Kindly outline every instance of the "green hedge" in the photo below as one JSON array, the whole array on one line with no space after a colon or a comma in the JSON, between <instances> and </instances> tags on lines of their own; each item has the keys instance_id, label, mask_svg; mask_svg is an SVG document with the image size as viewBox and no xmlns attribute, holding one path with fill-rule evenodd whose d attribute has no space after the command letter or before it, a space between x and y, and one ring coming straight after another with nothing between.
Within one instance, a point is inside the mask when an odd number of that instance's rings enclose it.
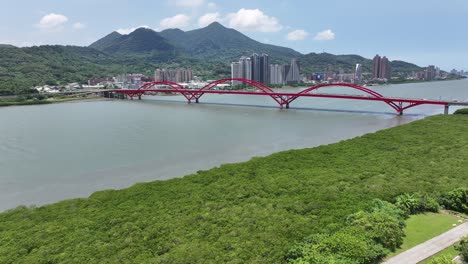
<instances>
[{"instance_id":1,"label":"green hedge","mask_svg":"<svg viewBox=\"0 0 468 264\"><path fill-rule=\"evenodd\" d=\"M468 108L462 108L464 109L459 109L454 112L454 114L456 114L467 115L468 113Z\"/></svg>"}]
</instances>

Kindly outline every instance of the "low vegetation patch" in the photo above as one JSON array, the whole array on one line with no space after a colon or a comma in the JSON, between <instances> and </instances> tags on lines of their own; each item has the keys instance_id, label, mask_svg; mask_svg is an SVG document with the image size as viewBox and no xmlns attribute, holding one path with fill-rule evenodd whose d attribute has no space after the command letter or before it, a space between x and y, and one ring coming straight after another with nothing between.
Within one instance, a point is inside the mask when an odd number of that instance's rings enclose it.
<instances>
[{"instance_id":1,"label":"low vegetation patch","mask_svg":"<svg viewBox=\"0 0 468 264\"><path fill-rule=\"evenodd\" d=\"M459 109L454 112L454 114L459 114L468 115L468 108L462 108L464 109Z\"/></svg>"},{"instance_id":2,"label":"low vegetation patch","mask_svg":"<svg viewBox=\"0 0 468 264\"><path fill-rule=\"evenodd\" d=\"M396 255L419 244L424 242L445 232L453 228L454 224L458 225L459 223L457 217L445 214L441 214L428 212L429 213L424 213L412 215L405 221L406 225L405 230L404 228L405 237L401 246L397 251L391 254L391 256Z\"/></svg>"},{"instance_id":3,"label":"low vegetation patch","mask_svg":"<svg viewBox=\"0 0 468 264\"><path fill-rule=\"evenodd\" d=\"M96 192L87 199L74 199L36 208L20 207L0 214L0 263L153 263L281 263L308 255L335 259L337 263L345 263L346 259L358 257L360 263L372 263L400 245L402 241L400 212L406 212L398 205L397 196L408 193L424 198L429 194L437 201L455 188L468 186L468 117L459 115L441 115L334 144L308 149L286 151L261 158L254 158L248 162L225 165L178 179L137 184L127 189ZM300 249L294 258L291 249L303 245L313 251ZM330 248L343 249L346 254L330 255ZM432 201L425 203L430 209Z\"/></svg>"}]
</instances>

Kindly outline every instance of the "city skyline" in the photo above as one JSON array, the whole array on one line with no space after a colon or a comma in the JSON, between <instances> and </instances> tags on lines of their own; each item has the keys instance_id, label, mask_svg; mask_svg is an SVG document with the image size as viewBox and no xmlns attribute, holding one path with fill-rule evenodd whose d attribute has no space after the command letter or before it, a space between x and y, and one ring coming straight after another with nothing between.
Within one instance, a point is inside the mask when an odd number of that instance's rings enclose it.
<instances>
[{"instance_id":1,"label":"city skyline","mask_svg":"<svg viewBox=\"0 0 468 264\"><path fill-rule=\"evenodd\" d=\"M152 2L139 0L133 2L104 0L97 3L91 0L60 2L40 2L28 0L19 0L4 5L0 12L0 43L12 44L18 46L26 46L46 44L54 44L86 46L114 30L125 34L140 26L151 28L158 31L168 28L180 28L186 31L202 27L216 20L227 27L233 28L260 42L293 48L303 54L326 52L334 54L358 54L371 59L376 54L386 54L388 58L413 62L421 66L435 64L447 72L454 68L468 71L468 47L463 44L468 42L468 36L460 33L459 27L464 25L468 14L468 2L459 0L450 0L441 5L434 1L426 1L423 7L420 3L398 0L386 3L375 3L369 0L355 1L351 3L333 0L325 5L318 5L310 1L278 2L271 6L267 0L251 1L240 0L235 2L203 0L189 1L185 0ZM392 16L381 15L383 10ZM429 30L416 30L419 28L426 28ZM380 23L368 23L376 20Z\"/></svg>"},{"instance_id":2,"label":"city skyline","mask_svg":"<svg viewBox=\"0 0 468 264\"><path fill-rule=\"evenodd\" d=\"M263 53L260 55L254 52L250 57L242 56L237 62L231 62L231 78L239 78L251 80L265 84L281 85L293 83L299 83L301 80L300 68L298 60L296 58L292 58L290 64L285 64L281 65L269 63L270 59L268 54ZM243 82L236 81L232 81L232 85L239 85Z\"/></svg>"}]
</instances>

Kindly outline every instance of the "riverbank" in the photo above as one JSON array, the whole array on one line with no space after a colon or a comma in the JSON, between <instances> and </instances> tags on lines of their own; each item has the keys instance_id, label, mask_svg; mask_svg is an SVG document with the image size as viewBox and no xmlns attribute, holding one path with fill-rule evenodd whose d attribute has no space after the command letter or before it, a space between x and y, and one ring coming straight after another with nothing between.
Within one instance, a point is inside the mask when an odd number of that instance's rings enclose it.
<instances>
[{"instance_id":1,"label":"riverbank","mask_svg":"<svg viewBox=\"0 0 468 264\"><path fill-rule=\"evenodd\" d=\"M13 106L35 105L46 104L59 103L75 101L89 101L102 100L103 98L104 97L96 96L87 96L85 97L63 97L57 98L51 97L53 98L39 99L34 98L32 99L20 99L14 98L4 99L0 99L0 107Z\"/></svg>"},{"instance_id":2,"label":"riverbank","mask_svg":"<svg viewBox=\"0 0 468 264\"><path fill-rule=\"evenodd\" d=\"M359 210L367 208L374 198L389 200L404 192L439 193L458 187L468 186L468 147L468 117L460 115L430 117L419 121L329 145L308 149L286 151L241 163L229 164L176 179L137 184L127 189L96 192L87 199L73 199L37 208L20 207L0 214L0 262L12 261L35 262L52 261L58 263L73 262L148 262L152 260L167 263L201 262L276 263L284 261L285 254L293 244L314 233L332 231L346 222L346 216Z\"/></svg>"}]
</instances>

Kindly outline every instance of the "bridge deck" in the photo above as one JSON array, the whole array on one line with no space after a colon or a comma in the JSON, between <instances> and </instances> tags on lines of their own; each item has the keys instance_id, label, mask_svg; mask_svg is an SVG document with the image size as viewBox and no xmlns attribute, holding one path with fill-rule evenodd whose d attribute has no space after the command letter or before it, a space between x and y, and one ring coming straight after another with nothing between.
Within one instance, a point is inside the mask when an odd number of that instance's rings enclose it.
<instances>
[{"instance_id":1,"label":"bridge deck","mask_svg":"<svg viewBox=\"0 0 468 264\"><path fill-rule=\"evenodd\" d=\"M437 105L456 105L454 104L468 105L468 103L457 102L438 100L415 99L409 98L387 97L374 97L362 95L331 94L321 93L303 93L305 94L279 92L269 93L260 92L243 90L206 90L202 91L198 90L182 89L178 90L170 89L147 89L143 90L133 89L125 89L121 90L116 90L116 92L125 93L135 93L133 94L152 92L159 93L175 93L195 95L204 94L223 94L246 95L252 95L288 97L313 97L326 98L349 99L361 100L378 101L393 101L405 103L419 103Z\"/></svg>"}]
</instances>

